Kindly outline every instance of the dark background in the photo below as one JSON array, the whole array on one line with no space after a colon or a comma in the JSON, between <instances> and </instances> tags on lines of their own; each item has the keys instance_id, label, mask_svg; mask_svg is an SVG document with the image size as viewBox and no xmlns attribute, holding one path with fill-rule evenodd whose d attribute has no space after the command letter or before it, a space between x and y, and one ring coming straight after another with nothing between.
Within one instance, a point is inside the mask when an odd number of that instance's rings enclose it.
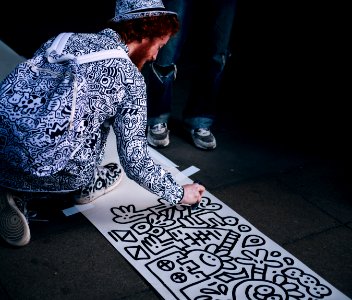
<instances>
[{"instance_id":1,"label":"dark background","mask_svg":"<svg viewBox=\"0 0 352 300\"><path fill-rule=\"evenodd\" d=\"M347 31L347 8L339 1L329 2L319 1L261 1L239 0L231 44L233 54L227 66L221 95L216 104L219 117L219 125L255 138L327 156L336 157L345 160L349 154L350 102L351 94L347 87L347 77L350 72L347 57L348 42L350 35ZM92 4L85 1L75 1L72 7L72 1L64 0L57 3L50 3L46 5L38 1L7 2L7 8L2 7L3 15L0 26L0 39L14 49L17 53L29 58L37 48L50 37L64 31L83 32L93 32L114 15L115 1L107 0ZM198 48L187 51L190 60L196 58ZM197 45L203 45L201 39ZM194 21L205 22L200 19Z\"/></svg>"}]
</instances>

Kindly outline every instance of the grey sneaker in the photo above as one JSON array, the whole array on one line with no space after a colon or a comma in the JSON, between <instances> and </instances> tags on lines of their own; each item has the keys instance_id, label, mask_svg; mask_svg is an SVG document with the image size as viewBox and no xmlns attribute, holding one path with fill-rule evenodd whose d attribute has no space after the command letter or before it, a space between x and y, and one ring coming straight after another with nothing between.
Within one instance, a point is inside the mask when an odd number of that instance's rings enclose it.
<instances>
[{"instance_id":1,"label":"grey sneaker","mask_svg":"<svg viewBox=\"0 0 352 300\"><path fill-rule=\"evenodd\" d=\"M28 244L31 238L30 231L27 218L26 217L27 212L26 207L27 203L23 200L7 191L1 191L0 198L0 236L8 243L13 246L24 246Z\"/></svg>"},{"instance_id":2,"label":"grey sneaker","mask_svg":"<svg viewBox=\"0 0 352 300\"><path fill-rule=\"evenodd\" d=\"M196 129L192 129L191 131L191 135L194 143L196 147L208 150L217 148L216 147L216 140L214 136L211 132L209 128L198 128Z\"/></svg>"},{"instance_id":3,"label":"grey sneaker","mask_svg":"<svg viewBox=\"0 0 352 300\"><path fill-rule=\"evenodd\" d=\"M75 197L75 204L85 204L89 203L93 201L114 189L122 180L123 171L121 167L116 163L110 163L104 166L98 166L96 169L95 175L91 183L82 189L79 196Z\"/></svg>"},{"instance_id":4,"label":"grey sneaker","mask_svg":"<svg viewBox=\"0 0 352 300\"><path fill-rule=\"evenodd\" d=\"M169 131L167 127L167 123L160 123L152 126L148 126L147 135L147 140L149 144L149 145L162 148L168 146L170 142L169 135Z\"/></svg>"}]
</instances>

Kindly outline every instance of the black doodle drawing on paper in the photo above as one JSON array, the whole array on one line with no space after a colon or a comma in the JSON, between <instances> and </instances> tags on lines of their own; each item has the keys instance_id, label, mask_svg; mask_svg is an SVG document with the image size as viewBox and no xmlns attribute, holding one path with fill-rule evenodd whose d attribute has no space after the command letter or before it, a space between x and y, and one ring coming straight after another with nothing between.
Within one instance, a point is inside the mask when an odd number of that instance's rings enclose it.
<instances>
[{"instance_id":1,"label":"black doodle drawing on paper","mask_svg":"<svg viewBox=\"0 0 352 300\"><path fill-rule=\"evenodd\" d=\"M296 259L280 249L273 250L272 245L267 245L267 241L245 221L230 215L231 211L224 209L221 203L212 202L209 197L203 197L197 209L193 210L188 206L177 205L173 206L159 198L157 205L138 211L134 205L111 207L112 222L117 225L108 232L113 241L125 251L125 255L137 263L142 263L144 270L160 282L163 287L176 299L208 300L212 299L261 300L316 300L325 299L332 294L332 290L317 278L296 265Z\"/></svg>"}]
</instances>

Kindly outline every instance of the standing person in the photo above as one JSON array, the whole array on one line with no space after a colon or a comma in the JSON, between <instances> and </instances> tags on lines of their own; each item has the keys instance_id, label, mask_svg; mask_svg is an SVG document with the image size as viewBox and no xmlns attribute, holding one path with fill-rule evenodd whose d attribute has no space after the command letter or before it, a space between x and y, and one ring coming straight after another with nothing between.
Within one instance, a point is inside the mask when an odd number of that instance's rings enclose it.
<instances>
[{"instance_id":1,"label":"standing person","mask_svg":"<svg viewBox=\"0 0 352 300\"><path fill-rule=\"evenodd\" d=\"M190 90L182 118L186 129L190 134L196 147L207 150L216 148L216 140L211 130L215 117L216 98L219 94L219 90L226 62L230 55L229 47L236 6L236 0L206 0L201 2L202 10L196 1L184 0L164 0L165 7L169 10L177 12L180 22L180 30L166 45L159 53L156 60L144 67L143 72L146 76L148 99L148 116L147 139L150 145L156 147L166 147L170 143L168 123L171 112L171 106L173 91L173 83L176 78L177 70L176 66L185 45L191 45L196 51L196 56L192 63L195 67L190 84ZM196 34L189 43L185 43L192 28L192 33Z\"/></svg>"},{"instance_id":2,"label":"standing person","mask_svg":"<svg viewBox=\"0 0 352 300\"><path fill-rule=\"evenodd\" d=\"M22 99L14 98L5 103L5 96L0 94L0 188L0 236L12 246L24 246L30 242L30 231L24 208L26 203L25 198L38 193L76 193L76 204L87 204L110 191L118 185L124 173L144 188L175 205L179 203L186 204L199 203L205 190L204 186L196 183L192 184L179 185L170 173L154 162L149 154L145 133L147 120L147 99L144 78L140 71L145 63L155 59L159 51L179 28L177 14L166 10L161 0L117 0L114 18L108 23L108 27L97 33L75 33L70 36L63 49L62 55L73 54L77 56L102 50L122 48L129 56L125 58L113 58L79 65L80 73L84 74L89 88L87 92L86 103L81 103L78 99L74 111L72 124L75 133L69 142L79 146L71 153L67 153L65 147L60 155L66 161L57 172L40 176L29 171L28 165L37 158L34 156L27 157L22 149L18 149L17 142L22 139L31 139L32 143L45 147L48 138L47 133L55 132L55 127L68 112L55 113L55 119L47 124L38 124L33 132L20 131L18 125L25 128L28 121L28 110L30 99L25 98L33 91L24 90ZM117 149L121 166L114 162L101 166L111 124L116 136ZM46 42L36 51L35 55L44 55L53 42L53 38ZM9 122L9 115L15 112L18 117L17 122ZM49 103L45 109L57 109L56 103ZM47 148L49 160L51 148ZM35 161L40 165L42 161Z\"/></svg>"}]
</instances>

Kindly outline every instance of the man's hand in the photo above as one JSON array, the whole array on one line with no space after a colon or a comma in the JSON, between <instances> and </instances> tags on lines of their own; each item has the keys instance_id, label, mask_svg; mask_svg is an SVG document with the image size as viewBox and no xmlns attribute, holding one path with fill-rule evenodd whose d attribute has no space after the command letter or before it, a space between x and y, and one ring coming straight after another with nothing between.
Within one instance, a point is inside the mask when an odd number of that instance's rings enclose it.
<instances>
[{"instance_id":1,"label":"man's hand","mask_svg":"<svg viewBox=\"0 0 352 300\"><path fill-rule=\"evenodd\" d=\"M183 185L184 191L184 195L183 199L178 203L183 204L190 204L188 205L196 204L200 202L203 194L205 191L205 187L202 185L198 183L194 183L192 184L187 184Z\"/></svg>"}]
</instances>

